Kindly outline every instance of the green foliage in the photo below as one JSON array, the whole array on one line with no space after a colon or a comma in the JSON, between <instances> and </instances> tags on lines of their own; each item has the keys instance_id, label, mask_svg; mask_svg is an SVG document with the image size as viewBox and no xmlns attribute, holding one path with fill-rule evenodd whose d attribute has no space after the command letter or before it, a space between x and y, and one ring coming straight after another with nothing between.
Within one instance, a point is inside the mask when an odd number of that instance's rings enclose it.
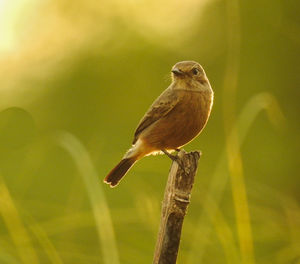
<instances>
[{"instance_id":1,"label":"green foliage","mask_svg":"<svg viewBox=\"0 0 300 264\"><path fill-rule=\"evenodd\" d=\"M151 103L170 83L169 72L172 65L181 60L194 60L202 64L215 92L215 100L211 117L203 133L184 149L188 150L200 149L202 153L191 202L184 224L178 263L279 263L296 263L300 262L299 155L299 58L300 26L298 17L300 4L296 1L181 1L143 1L50 1L43 3L30 0L28 6L11 0L4 10L12 16L1 16L0 67L0 263L151 263L160 216L160 205L171 161L164 156L147 157L137 163L116 189L111 189L102 184L102 180L130 146L135 126Z\"/></svg>"}]
</instances>

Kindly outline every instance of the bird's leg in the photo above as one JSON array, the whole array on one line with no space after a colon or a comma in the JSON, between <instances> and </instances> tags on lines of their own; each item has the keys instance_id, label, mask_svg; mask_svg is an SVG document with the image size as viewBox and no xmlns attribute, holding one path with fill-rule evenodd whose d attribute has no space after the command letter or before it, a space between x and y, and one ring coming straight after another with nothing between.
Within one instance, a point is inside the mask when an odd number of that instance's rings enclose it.
<instances>
[{"instance_id":1,"label":"bird's leg","mask_svg":"<svg viewBox=\"0 0 300 264\"><path fill-rule=\"evenodd\" d=\"M184 172L187 176L187 174L183 165L179 157L177 156L172 155L167 151L164 149L160 150L166 155L173 161L175 161ZM177 151L178 151L178 149L174 149Z\"/></svg>"},{"instance_id":2,"label":"bird's leg","mask_svg":"<svg viewBox=\"0 0 300 264\"><path fill-rule=\"evenodd\" d=\"M178 157L173 155L172 155L164 149L160 150L166 155L173 161L177 161L178 159Z\"/></svg>"}]
</instances>

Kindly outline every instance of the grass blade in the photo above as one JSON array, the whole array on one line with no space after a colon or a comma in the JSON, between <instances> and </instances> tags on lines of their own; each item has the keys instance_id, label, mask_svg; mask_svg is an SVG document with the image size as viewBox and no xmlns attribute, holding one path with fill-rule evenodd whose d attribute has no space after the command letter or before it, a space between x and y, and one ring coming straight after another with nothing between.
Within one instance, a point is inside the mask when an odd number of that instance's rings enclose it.
<instances>
[{"instance_id":1,"label":"grass blade","mask_svg":"<svg viewBox=\"0 0 300 264\"><path fill-rule=\"evenodd\" d=\"M96 222L96 226L101 246L104 262L106 264L120 264L119 259L117 247L115 238L114 231L109 209L107 204L105 195L101 185L100 184L99 178L86 149L76 137L71 134L67 132L58 132L55 137L56 142L66 150L67 150L74 160L77 167L81 174L86 187L93 211L94 217Z\"/></svg>"},{"instance_id":2,"label":"grass blade","mask_svg":"<svg viewBox=\"0 0 300 264\"><path fill-rule=\"evenodd\" d=\"M23 264L32 264L39 263L38 257L31 242L30 236L27 231L23 224L20 216L12 198L8 189L7 188L3 178L0 175L0 214L1 214L5 224L16 247L16 249Z\"/></svg>"}]
</instances>

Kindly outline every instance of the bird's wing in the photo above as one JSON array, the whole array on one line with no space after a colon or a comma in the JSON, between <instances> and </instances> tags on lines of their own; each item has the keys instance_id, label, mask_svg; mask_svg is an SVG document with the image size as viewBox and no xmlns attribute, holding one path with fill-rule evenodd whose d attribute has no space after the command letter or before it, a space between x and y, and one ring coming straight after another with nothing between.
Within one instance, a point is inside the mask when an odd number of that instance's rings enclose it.
<instances>
[{"instance_id":1,"label":"bird's wing","mask_svg":"<svg viewBox=\"0 0 300 264\"><path fill-rule=\"evenodd\" d=\"M170 87L164 91L154 102L150 107L144 116L141 120L135 132L134 137L133 144L135 144L141 132L143 131L152 124L166 115L173 109L178 102L179 100L177 93L172 89Z\"/></svg>"}]
</instances>

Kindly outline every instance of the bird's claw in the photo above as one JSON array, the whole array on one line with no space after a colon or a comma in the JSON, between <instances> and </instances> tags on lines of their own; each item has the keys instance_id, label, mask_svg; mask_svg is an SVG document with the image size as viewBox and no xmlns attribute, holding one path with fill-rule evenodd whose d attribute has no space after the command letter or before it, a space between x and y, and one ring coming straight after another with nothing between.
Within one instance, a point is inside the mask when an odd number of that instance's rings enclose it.
<instances>
[{"instance_id":1,"label":"bird's claw","mask_svg":"<svg viewBox=\"0 0 300 264\"><path fill-rule=\"evenodd\" d=\"M178 165L183 171L185 175L189 175L188 174L185 170L184 165L181 159L176 155L177 156L172 155L168 152L166 150L162 150L163 153L167 155L170 159L178 164ZM176 149L176 151L181 151L178 149Z\"/></svg>"}]
</instances>

